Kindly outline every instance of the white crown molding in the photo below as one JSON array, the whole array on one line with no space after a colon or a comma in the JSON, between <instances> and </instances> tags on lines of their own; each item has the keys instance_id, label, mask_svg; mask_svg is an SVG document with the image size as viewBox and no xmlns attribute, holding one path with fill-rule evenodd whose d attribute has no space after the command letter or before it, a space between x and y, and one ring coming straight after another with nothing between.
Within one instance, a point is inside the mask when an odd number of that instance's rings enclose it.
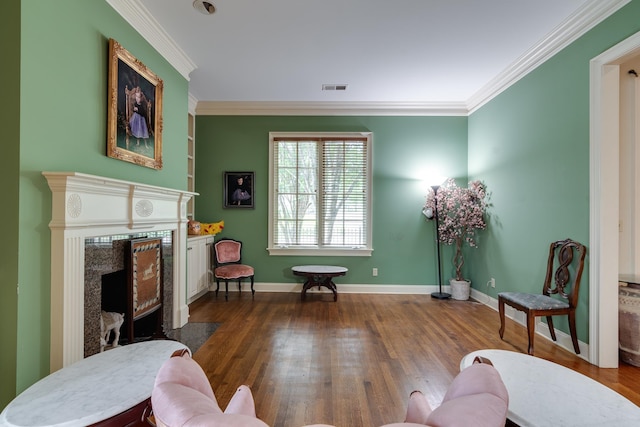
<instances>
[{"instance_id":1,"label":"white crown molding","mask_svg":"<svg viewBox=\"0 0 640 427\"><path fill-rule=\"evenodd\" d=\"M469 114L485 104L577 39L631 1L632 0L591 0L582 7L513 63L470 98L467 103Z\"/></svg>"},{"instance_id":2,"label":"white crown molding","mask_svg":"<svg viewBox=\"0 0 640 427\"><path fill-rule=\"evenodd\" d=\"M410 103L404 102L353 102L349 103L335 102L289 102L197 101L196 114L201 115L333 115L402 116L467 116L488 102L591 29L631 1L632 0L590 0L576 12L472 96L465 102ZM105 0L188 80L191 72L197 67L152 16L139 0Z\"/></svg>"},{"instance_id":3,"label":"white crown molding","mask_svg":"<svg viewBox=\"0 0 640 427\"><path fill-rule=\"evenodd\" d=\"M196 109L198 102L197 98L190 93L188 95L188 109L189 113L195 115L196 113Z\"/></svg>"},{"instance_id":4,"label":"white crown molding","mask_svg":"<svg viewBox=\"0 0 640 427\"><path fill-rule=\"evenodd\" d=\"M190 80L189 74L198 67L169 35L142 4L139 0L106 0L109 5L118 13L146 40L186 79Z\"/></svg>"},{"instance_id":5,"label":"white crown molding","mask_svg":"<svg viewBox=\"0 0 640 427\"><path fill-rule=\"evenodd\" d=\"M200 101L196 109L197 115L263 115L338 116L353 116L357 115L370 116L467 116L467 106L463 103L446 102L432 103L386 102L255 102L229 101Z\"/></svg>"}]
</instances>

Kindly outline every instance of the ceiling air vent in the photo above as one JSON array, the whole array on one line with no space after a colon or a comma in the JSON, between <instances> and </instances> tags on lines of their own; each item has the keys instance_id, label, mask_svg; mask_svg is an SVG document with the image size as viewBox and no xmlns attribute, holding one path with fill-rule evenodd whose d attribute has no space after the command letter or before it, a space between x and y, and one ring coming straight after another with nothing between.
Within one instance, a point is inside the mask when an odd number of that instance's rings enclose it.
<instances>
[{"instance_id":1,"label":"ceiling air vent","mask_svg":"<svg viewBox=\"0 0 640 427\"><path fill-rule=\"evenodd\" d=\"M323 84L322 86L322 90L325 91L344 91L346 90L348 85L346 84Z\"/></svg>"}]
</instances>

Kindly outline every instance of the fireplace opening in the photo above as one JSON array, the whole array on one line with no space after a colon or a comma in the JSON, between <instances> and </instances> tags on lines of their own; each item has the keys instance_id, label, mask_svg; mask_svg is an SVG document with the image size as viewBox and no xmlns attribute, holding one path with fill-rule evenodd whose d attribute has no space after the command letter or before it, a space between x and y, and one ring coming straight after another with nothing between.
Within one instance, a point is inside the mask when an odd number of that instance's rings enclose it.
<instances>
[{"instance_id":1,"label":"fireplace opening","mask_svg":"<svg viewBox=\"0 0 640 427\"><path fill-rule=\"evenodd\" d=\"M102 351L100 323L103 312L124 314L124 320L120 328L119 346L154 338L165 338L167 332L173 329L171 319L173 295L173 232L169 231L129 235L102 236L85 240L85 321L84 358ZM150 288L144 289L130 277L135 269L130 265L132 248L144 252L144 247L149 247L152 243L157 248L156 254L137 254L140 261L152 259L156 264L152 270L148 265L142 266L139 278L143 279L145 271L153 274ZM149 292L154 292L159 287L160 293L151 307L135 305L142 298L148 298ZM110 349L115 334L111 332L104 350ZM146 244L141 250L137 247Z\"/></svg>"},{"instance_id":2,"label":"fireplace opening","mask_svg":"<svg viewBox=\"0 0 640 427\"><path fill-rule=\"evenodd\" d=\"M155 338L165 338L162 326L162 311L161 306L152 311L147 312L139 316L132 316L130 305L132 296L129 281L128 270L120 270L115 272L102 275L101 303L101 311L108 313L107 318L111 318L110 313L115 313L123 316L123 321L118 330L120 334L118 344L123 345ZM111 331L102 345L104 344L106 349L111 349L115 338L115 331Z\"/></svg>"},{"instance_id":3,"label":"fireplace opening","mask_svg":"<svg viewBox=\"0 0 640 427\"><path fill-rule=\"evenodd\" d=\"M102 275L101 294L101 312L122 314L123 318L123 322L119 327L118 331L120 335L118 344L121 345L129 343L129 338L126 332L129 326L129 320L126 315L127 309L127 299L126 270L120 270L115 272ZM101 342L101 346L105 346L108 350L114 343L115 337L115 331L111 331L106 338L106 342ZM107 320L106 328L110 326Z\"/></svg>"},{"instance_id":4,"label":"fireplace opening","mask_svg":"<svg viewBox=\"0 0 640 427\"><path fill-rule=\"evenodd\" d=\"M102 275L101 302L101 309L108 312L125 313L126 309L126 293L127 289L126 280L126 274L125 270L120 270L115 272Z\"/></svg>"}]
</instances>

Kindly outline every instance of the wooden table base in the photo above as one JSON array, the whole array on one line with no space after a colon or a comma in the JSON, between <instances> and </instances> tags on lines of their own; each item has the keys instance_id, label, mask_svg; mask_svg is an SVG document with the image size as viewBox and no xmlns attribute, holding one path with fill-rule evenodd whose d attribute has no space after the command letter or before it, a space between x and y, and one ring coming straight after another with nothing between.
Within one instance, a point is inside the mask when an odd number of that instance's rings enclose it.
<instances>
[{"instance_id":1,"label":"wooden table base","mask_svg":"<svg viewBox=\"0 0 640 427\"><path fill-rule=\"evenodd\" d=\"M306 291L314 286L322 287L325 287L332 291L334 298L334 302L337 301L337 287L331 278L339 276L344 276L348 270L344 267L330 266L297 266L292 268L292 272L296 275L305 277L306 281L303 285L301 296L301 300L304 301L306 297Z\"/></svg>"},{"instance_id":2,"label":"wooden table base","mask_svg":"<svg viewBox=\"0 0 640 427\"><path fill-rule=\"evenodd\" d=\"M324 275L314 275L312 276L306 276L308 277L303 286L301 296L301 300L305 300L307 290L314 286L318 286L318 290L321 287L325 287L332 291L334 296L334 301L337 301L337 288L336 284L332 280L332 276L328 277Z\"/></svg>"}]
</instances>

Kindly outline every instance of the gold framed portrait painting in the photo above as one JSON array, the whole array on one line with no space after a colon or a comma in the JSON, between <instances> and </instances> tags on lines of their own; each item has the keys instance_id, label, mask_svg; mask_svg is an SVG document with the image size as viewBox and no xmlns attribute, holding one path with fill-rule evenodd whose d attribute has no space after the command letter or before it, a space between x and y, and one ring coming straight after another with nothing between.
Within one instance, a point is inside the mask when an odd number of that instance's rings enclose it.
<instances>
[{"instance_id":1,"label":"gold framed portrait painting","mask_svg":"<svg viewBox=\"0 0 640 427\"><path fill-rule=\"evenodd\" d=\"M114 39L109 39L108 125L107 152L108 157L119 159L158 170L162 168L162 111L163 81L155 74Z\"/></svg>"}]
</instances>

